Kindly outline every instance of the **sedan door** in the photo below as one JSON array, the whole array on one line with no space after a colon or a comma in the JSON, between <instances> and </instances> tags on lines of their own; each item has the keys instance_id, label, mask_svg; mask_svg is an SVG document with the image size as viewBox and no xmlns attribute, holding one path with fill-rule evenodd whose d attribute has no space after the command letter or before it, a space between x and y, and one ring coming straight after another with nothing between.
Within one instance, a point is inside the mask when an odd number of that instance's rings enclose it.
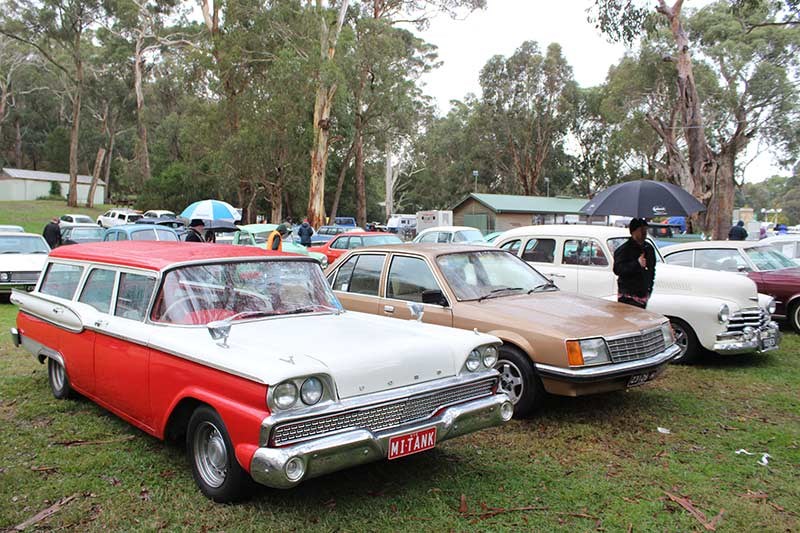
<instances>
[{"instance_id":1,"label":"sedan door","mask_svg":"<svg viewBox=\"0 0 800 533\"><path fill-rule=\"evenodd\" d=\"M453 323L453 316L451 307L437 304L422 304L422 292L428 290L437 290L444 293L440 284L429 265L424 258L418 256L400 255L396 254L392 256L386 276L386 281L384 289L384 296L380 301L380 311L383 316L405 319L415 319L410 304L418 304L422 306L423 314L422 322L451 327Z\"/></svg>"},{"instance_id":2,"label":"sedan door","mask_svg":"<svg viewBox=\"0 0 800 533\"><path fill-rule=\"evenodd\" d=\"M577 269L572 265L562 263L563 240L551 237L537 237L526 238L523 245L519 249L519 256L544 275L552 280L559 289L574 292L578 292L577 275Z\"/></svg>"},{"instance_id":3,"label":"sedan door","mask_svg":"<svg viewBox=\"0 0 800 533\"><path fill-rule=\"evenodd\" d=\"M379 299L382 274L386 257L386 253L366 253L352 255L338 268L330 279L333 290L346 309L353 311L375 314L379 314Z\"/></svg>"}]
</instances>

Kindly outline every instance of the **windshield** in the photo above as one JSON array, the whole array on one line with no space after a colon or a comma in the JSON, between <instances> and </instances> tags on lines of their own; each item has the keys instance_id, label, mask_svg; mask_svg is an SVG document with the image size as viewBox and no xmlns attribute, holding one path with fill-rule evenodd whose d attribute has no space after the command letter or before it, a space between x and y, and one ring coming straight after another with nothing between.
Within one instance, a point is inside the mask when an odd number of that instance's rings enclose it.
<instances>
[{"instance_id":1,"label":"windshield","mask_svg":"<svg viewBox=\"0 0 800 533\"><path fill-rule=\"evenodd\" d=\"M341 306L333 294L316 262L302 261L271 260L216 263L183 267L168 272L165 276L151 314L152 321L165 323L191 325L203 325L213 321L228 319L243 319L317 312L340 312Z\"/></svg>"},{"instance_id":2,"label":"windshield","mask_svg":"<svg viewBox=\"0 0 800 533\"><path fill-rule=\"evenodd\" d=\"M47 254L50 250L44 239L38 236L23 236L8 235L4 236L0 236L0 254L23 254L42 253Z\"/></svg>"},{"instance_id":3,"label":"windshield","mask_svg":"<svg viewBox=\"0 0 800 533\"><path fill-rule=\"evenodd\" d=\"M612 257L617 247L618 247L625 243L630 237L617 237L608 239L607 243L612 254ZM647 238L646 240L653 248L655 252L656 262L659 263L663 262L663 259L661 255L658 247L651 239Z\"/></svg>"},{"instance_id":4,"label":"windshield","mask_svg":"<svg viewBox=\"0 0 800 533\"><path fill-rule=\"evenodd\" d=\"M761 246L752 248L745 250L747 255L759 271L767 271L797 267L796 263L782 253L777 249L770 246Z\"/></svg>"},{"instance_id":5,"label":"windshield","mask_svg":"<svg viewBox=\"0 0 800 533\"><path fill-rule=\"evenodd\" d=\"M400 238L394 235L387 235L383 236L367 236L363 237L365 246L389 245L392 244L402 244L403 242Z\"/></svg>"},{"instance_id":6,"label":"windshield","mask_svg":"<svg viewBox=\"0 0 800 533\"><path fill-rule=\"evenodd\" d=\"M98 227L96 228L75 228L71 231L70 238L73 240L102 240L105 229Z\"/></svg>"},{"instance_id":7,"label":"windshield","mask_svg":"<svg viewBox=\"0 0 800 533\"><path fill-rule=\"evenodd\" d=\"M75 223L94 223L94 219L93 221L90 217L83 215L75 215L73 218Z\"/></svg>"},{"instance_id":8,"label":"windshield","mask_svg":"<svg viewBox=\"0 0 800 533\"><path fill-rule=\"evenodd\" d=\"M545 277L517 257L504 251L484 251L449 254L438 257L437 262L447 282L459 300L472 300L495 296L504 296L554 288Z\"/></svg>"},{"instance_id":9,"label":"windshield","mask_svg":"<svg viewBox=\"0 0 800 533\"><path fill-rule=\"evenodd\" d=\"M455 233L454 237L453 242L457 243L462 242L485 242L483 236L480 231L476 230L460 230Z\"/></svg>"}]
</instances>

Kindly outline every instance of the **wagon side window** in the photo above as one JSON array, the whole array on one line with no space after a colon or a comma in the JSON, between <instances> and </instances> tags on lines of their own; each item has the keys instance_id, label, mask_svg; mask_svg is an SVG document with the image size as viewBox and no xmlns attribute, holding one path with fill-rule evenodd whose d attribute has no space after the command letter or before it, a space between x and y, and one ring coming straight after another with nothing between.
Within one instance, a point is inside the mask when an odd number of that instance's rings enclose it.
<instances>
[{"instance_id":1,"label":"wagon side window","mask_svg":"<svg viewBox=\"0 0 800 533\"><path fill-rule=\"evenodd\" d=\"M45 275L40 288L40 293L71 300L74 296L81 278L83 270L82 266L51 263Z\"/></svg>"},{"instance_id":2,"label":"wagon side window","mask_svg":"<svg viewBox=\"0 0 800 533\"><path fill-rule=\"evenodd\" d=\"M120 278L119 285L114 315L130 319L140 321L145 317L146 312L155 284L155 279L151 277L136 274L126 273L121 273Z\"/></svg>"},{"instance_id":3,"label":"wagon side window","mask_svg":"<svg viewBox=\"0 0 800 533\"><path fill-rule=\"evenodd\" d=\"M109 313L116 275L115 271L104 269L93 269L89 274L85 283L79 299L80 302L85 303L104 313Z\"/></svg>"}]
</instances>

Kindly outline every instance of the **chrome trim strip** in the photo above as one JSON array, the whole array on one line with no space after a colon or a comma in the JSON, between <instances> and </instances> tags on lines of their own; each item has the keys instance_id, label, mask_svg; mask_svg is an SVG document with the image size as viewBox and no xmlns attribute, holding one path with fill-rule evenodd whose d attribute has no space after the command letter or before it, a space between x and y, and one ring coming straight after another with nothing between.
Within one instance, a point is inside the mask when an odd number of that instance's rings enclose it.
<instances>
[{"instance_id":1,"label":"chrome trim strip","mask_svg":"<svg viewBox=\"0 0 800 533\"><path fill-rule=\"evenodd\" d=\"M674 344L660 353L648 358L628 362L581 368L565 368L539 363L535 363L536 370L545 377L560 379L580 381L584 380L588 381L619 377L627 373L641 370L667 363L679 353L681 348Z\"/></svg>"},{"instance_id":2,"label":"chrome trim strip","mask_svg":"<svg viewBox=\"0 0 800 533\"><path fill-rule=\"evenodd\" d=\"M20 334L21 346L29 352L42 364L46 358L51 358L57 361L66 369L66 365L63 356L58 352L30 338Z\"/></svg>"}]
</instances>

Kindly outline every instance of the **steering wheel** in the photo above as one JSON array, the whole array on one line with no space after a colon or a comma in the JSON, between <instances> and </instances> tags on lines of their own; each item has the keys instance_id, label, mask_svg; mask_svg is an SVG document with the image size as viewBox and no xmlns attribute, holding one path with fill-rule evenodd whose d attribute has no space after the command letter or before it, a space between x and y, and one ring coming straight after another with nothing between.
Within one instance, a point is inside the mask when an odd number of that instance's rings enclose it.
<instances>
[{"instance_id":1,"label":"steering wheel","mask_svg":"<svg viewBox=\"0 0 800 533\"><path fill-rule=\"evenodd\" d=\"M185 296L171 303L164 311L161 315L161 319L164 320L176 323L180 323L177 317L173 317L172 313L187 302L189 302L188 308L179 319L183 319L187 314L197 311L191 303L193 299L191 296Z\"/></svg>"}]
</instances>

